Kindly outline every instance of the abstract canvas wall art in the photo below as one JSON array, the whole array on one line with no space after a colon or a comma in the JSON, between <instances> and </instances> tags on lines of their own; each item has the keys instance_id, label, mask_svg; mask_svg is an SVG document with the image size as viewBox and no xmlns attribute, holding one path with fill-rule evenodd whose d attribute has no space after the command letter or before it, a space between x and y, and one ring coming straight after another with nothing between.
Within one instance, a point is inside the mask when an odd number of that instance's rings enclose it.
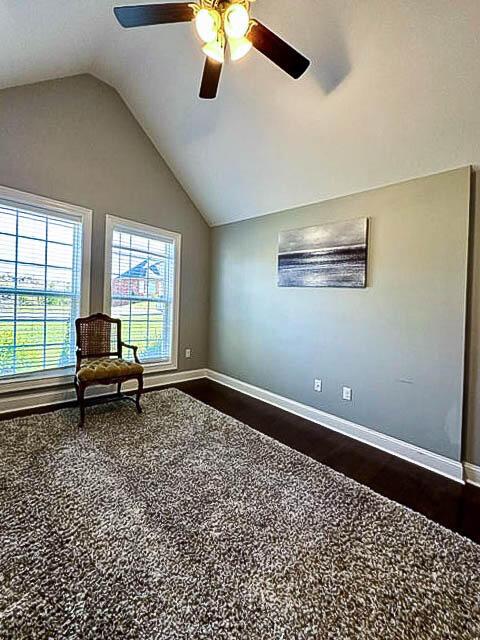
<instances>
[{"instance_id":1,"label":"abstract canvas wall art","mask_svg":"<svg viewBox=\"0 0 480 640\"><path fill-rule=\"evenodd\" d=\"M366 288L368 243L368 218L357 219L280 232L279 237L278 264L278 287L331 287Z\"/></svg>"}]
</instances>

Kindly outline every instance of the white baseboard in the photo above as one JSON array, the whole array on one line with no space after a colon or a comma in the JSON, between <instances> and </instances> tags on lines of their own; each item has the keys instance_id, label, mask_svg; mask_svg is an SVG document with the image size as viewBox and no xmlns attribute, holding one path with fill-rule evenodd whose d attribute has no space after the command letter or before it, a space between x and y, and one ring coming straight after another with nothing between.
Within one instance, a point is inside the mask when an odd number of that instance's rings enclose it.
<instances>
[{"instance_id":1,"label":"white baseboard","mask_svg":"<svg viewBox=\"0 0 480 640\"><path fill-rule=\"evenodd\" d=\"M287 398L207 368L207 377L212 380L318 424L367 444L461 483L464 482L462 463L437 454L363 426Z\"/></svg>"},{"instance_id":2,"label":"white baseboard","mask_svg":"<svg viewBox=\"0 0 480 640\"><path fill-rule=\"evenodd\" d=\"M49 407L57 404L75 400L76 396L73 384L63 388L45 387L41 390L29 392L25 391L15 394L0 394L0 415L6 413L22 410L31 410L43 407ZM144 379L145 390L155 387L207 377L205 368L196 370L146 375ZM87 397L95 397L109 394L115 391L115 385L103 387L94 387L87 391ZM122 389L129 391L136 389L136 381L125 382Z\"/></svg>"},{"instance_id":3,"label":"white baseboard","mask_svg":"<svg viewBox=\"0 0 480 640\"><path fill-rule=\"evenodd\" d=\"M480 467L467 462L464 463L465 477L466 481L470 484L480 487Z\"/></svg>"},{"instance_id":4,"label":"white baseboard","mask_svg":"<svg viewBox=\"0 0 480 640\"><path fill-rule=\"evenodd\" d=\"M209 369L196 370L149 375L145 377L145 389L198 379L207 378L327 428L343 434L459 482L464 482L464 469L466 481L480 487L480 467L467 463L458 462L379 432L290 399L223 374ZM75 391L73 385L66 387L58 388L46 386L41 390L35 390L14 394L0 394L0 414L23 410L31 410L43 407L49 407L76 399ZM106 395L114 391L114 386L92 388L87 395L91 397ZM125 390L135 390L136 380L124 384Z\"/></svg>"}]
</instances>

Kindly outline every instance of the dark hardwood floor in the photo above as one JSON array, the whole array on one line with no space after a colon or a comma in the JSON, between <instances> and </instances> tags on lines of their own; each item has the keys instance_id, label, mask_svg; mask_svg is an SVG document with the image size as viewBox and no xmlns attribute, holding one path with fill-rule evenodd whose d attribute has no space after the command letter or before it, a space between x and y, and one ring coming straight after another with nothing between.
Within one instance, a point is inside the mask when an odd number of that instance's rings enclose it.
<instances>
[{"instance_id":1,"label":"dark hardwood floor","mask_svg":"<svg viewBox=\"0 0 480 640\"><path fill-rule=\"evenodd\" d=\"M229 388L206 379L172 385L211 406L233 417L371 488L375 491L424 515L432 520L473 540L480 543L480 488L470 485L463 485L352 439Z\"/></svg>"}]
</instances>

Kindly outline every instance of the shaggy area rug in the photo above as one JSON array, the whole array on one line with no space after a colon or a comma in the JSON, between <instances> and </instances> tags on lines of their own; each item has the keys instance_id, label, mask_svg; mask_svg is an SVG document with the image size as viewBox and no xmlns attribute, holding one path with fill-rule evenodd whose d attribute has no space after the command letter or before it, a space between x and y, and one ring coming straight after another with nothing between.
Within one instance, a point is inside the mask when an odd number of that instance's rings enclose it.
<instances>
[{"instance_id":1,"label":"shaggy area rug","mask_svg":"<svg viewBox=\"0 0 480 640\"><path fill-rule=\"evenodd\" d=\"M138 416L129 402L105 405L88 410L85 430L77 429L77 411L67 410L0 423L0 637L11 639L62 639L261 640L347 639L457 640L480 638L480 547L174 389L146 395L143 400L144 413Z\"/></svg>"}]
</instances>

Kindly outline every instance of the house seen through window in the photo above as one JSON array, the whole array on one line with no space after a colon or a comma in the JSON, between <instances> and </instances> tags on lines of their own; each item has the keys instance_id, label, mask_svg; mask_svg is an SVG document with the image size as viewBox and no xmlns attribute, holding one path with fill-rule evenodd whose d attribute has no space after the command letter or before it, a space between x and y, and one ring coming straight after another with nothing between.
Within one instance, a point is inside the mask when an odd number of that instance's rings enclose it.
<instances>
[{"instance_id":1,"label":"house seen through window","mask_svg":"<svg viewBox=\"0 0 480 640\"><path fill-rule=\"evenodd\" d=\"M170 362L173 356L175 319L175 290L178 241L174 234L137 225L116 220L111 227L111 269L110 312L112 316L122 320L122 340L139 347L139 356L143 361Z\"/></svg>"}]
</instances>

